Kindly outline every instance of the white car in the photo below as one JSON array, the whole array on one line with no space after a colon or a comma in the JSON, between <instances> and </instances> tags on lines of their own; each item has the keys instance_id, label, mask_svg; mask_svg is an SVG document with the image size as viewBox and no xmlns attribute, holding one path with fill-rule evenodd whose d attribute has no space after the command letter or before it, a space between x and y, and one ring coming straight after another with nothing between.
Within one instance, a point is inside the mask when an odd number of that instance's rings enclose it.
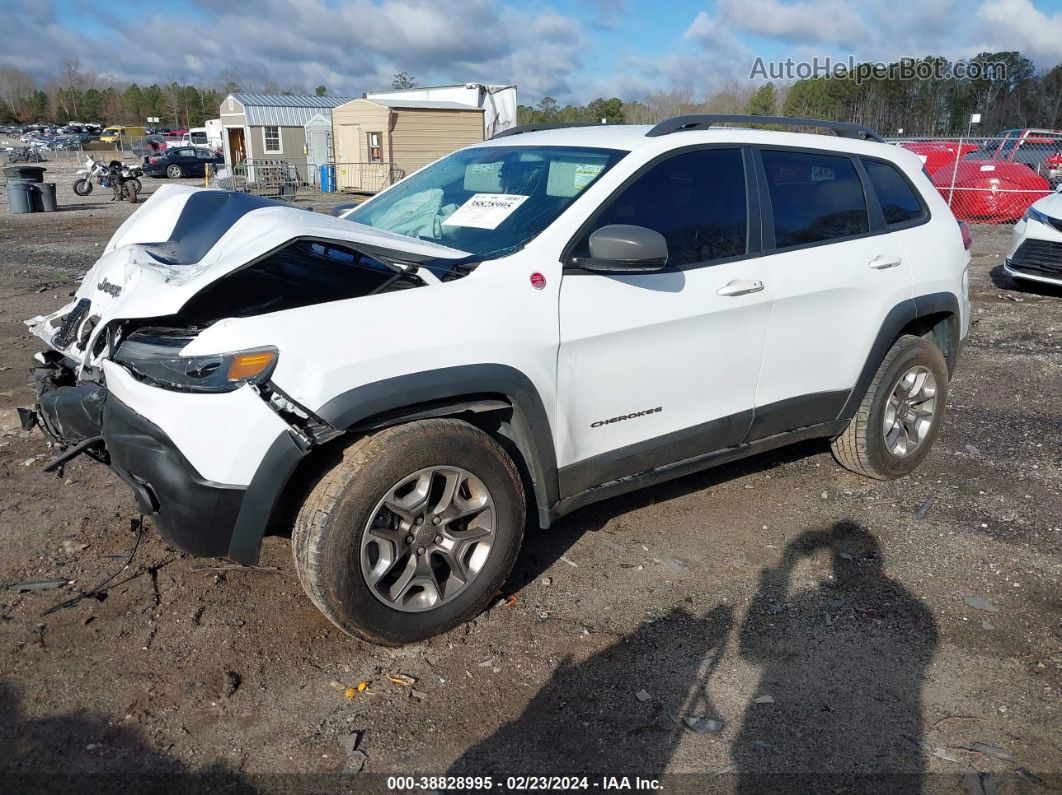
<instances>
[{"instance_id":1,"label":"white car","mask_svg":"<svg viewBox=\"0 0 1062 795\"><path fill-rule=\"evenodd\" d=\"M1011 249L1004 263L1004 269L1007 274L1016 279L1062 286L1062 193L1056 192L1033 203L1013 229Z\"/></svg>"},{"instance_id":2,"label":"white car","mask_svg":"<svg viewBox=\"0 0 1062 795\"><path fill-rule=\"evenodd\" d=\"M51 349L38 356L38 420L67 450L54 466L84 450L111 465L170 544L188 552L254 563L264 535L294 513L293 546L298 575L313 601L340 629L385 645L420 640L470 619L492 600L514 564L528 517L539 528L588 503L810 437L829 439L842 465L876 479L904 476L924 460L940 429L948 387L969 323L968 254L960 227L913 155L854 125L795 120L835 130L835 136L723 127L735 117L694 116L656 125L514 129L443 158L340 217L323 216L254 196L178 186L163 186L119 228L69 304L27 323Z\"/></svg>"}]
</instances>

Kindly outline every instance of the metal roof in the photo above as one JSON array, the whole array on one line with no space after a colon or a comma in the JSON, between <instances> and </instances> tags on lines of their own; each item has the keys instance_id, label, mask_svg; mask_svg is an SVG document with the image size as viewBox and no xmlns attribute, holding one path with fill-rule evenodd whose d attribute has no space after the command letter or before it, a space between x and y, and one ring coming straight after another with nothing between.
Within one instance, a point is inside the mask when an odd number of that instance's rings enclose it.
<instances>
[{"instance_id":1,"label":"metal roof","mask_svg":"<svg viewBox=\"0 0 1062 795\"><path fill-rule=\"evenodd\" d=\"M246 123L252 125L302 126L317 114L330 118L332 108L350 101L350 97L295 95L267 95L238 93L230 95L244 107Z\"/></svg>"},{"instance_id":2,"label":"metal roof","mask_svg":"<svg viewBox=\"0 0 1062 795\"><path fill-rule=\"evenodd\" d=\"M484 109L451 101L407 100L393 99L381 99L369 97L369 101L393 108L406 109L429 109L475 111L482 112Z\"/></svg>"}]
</instances>

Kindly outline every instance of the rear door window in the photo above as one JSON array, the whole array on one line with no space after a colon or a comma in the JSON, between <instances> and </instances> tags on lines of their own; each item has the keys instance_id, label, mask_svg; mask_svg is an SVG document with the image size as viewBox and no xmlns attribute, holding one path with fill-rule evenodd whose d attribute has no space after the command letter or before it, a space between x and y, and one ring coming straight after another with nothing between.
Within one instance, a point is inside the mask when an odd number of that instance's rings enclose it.
<instances>
[{"instance_id":1,"label":"rear door window","mask_svg":"<svg viewBox=\"0 0 1062 795\"><path fill-rule=\"evenodd\" d=\"M776 248L780 249L816 243L869 232L869 219L862 183L850 158L806 152L766 149L761 151L772 208Z\"/></svg>"},{"instance_id":2,"label":"rear door window","mask_svg":"<svg viewBox=\"0 0 1062 795\"><path fill-rule=\"evenodd\" d=\"M883 214L886 224L890 226L916 220L922 217L924 213L923 205L908 182L893 166L879 161L863 160L862 163L869 177Z\"/></svg>"}]
</instances>

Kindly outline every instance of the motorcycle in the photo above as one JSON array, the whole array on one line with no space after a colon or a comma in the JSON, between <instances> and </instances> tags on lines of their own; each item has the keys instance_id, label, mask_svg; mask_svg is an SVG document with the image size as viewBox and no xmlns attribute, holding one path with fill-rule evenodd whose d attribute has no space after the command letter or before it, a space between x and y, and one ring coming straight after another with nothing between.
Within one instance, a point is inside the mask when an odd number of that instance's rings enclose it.
<instances>
[{"instance_id":1,"label":"motorcycle","mask_svg":"<svg viewBox=\"0 0 1062 795\"><path fill-rule=\"evenodd\" d=\"M88 157L85 162L85 166L77 172L78 177L73 184L73 190L77 196L87 196L92 193L94 183L106 188L111 188L110 175L110 166L101 161L96 161L92 157ZM133 182L133 189L137 195L142 191L142 185L139 178L143 175L143 170L138 166L125 166L119 163L129 174L125 177ZM114 160L111 164L119 162Z\"/></svg>"},{"instance_id":2,"label":"motorcycle","mask_svg":"<svg viewBox=\"0 0 1062 795\"><path fill-rule=\"evenodd\" d=\"M126 165L116 160L109 163L107 169L107 180L114 193L112 200L127 200L131 203L137 203L139 193L142 187L140 181L134 173L139 168Z\"/></svg>"}]
</instances>

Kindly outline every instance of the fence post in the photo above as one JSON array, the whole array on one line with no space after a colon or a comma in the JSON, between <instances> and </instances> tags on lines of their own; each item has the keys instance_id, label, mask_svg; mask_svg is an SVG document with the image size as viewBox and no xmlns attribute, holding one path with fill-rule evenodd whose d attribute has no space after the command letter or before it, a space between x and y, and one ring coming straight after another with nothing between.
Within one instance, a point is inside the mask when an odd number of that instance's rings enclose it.
<instances>
[{"instance_id":1,"label":"fence post","mask_svg":"<svg viewBox=\"0 0 1062 795\"><path fill-rule=\"evenodd\" d=\"M948 205L952 208L955 188L955 184L957 177L957 172L959 161L962 155L964 139L960 137L955 155L955 160L953 168L953 172L949 189Z\"/></svg>"}]
</instances>

